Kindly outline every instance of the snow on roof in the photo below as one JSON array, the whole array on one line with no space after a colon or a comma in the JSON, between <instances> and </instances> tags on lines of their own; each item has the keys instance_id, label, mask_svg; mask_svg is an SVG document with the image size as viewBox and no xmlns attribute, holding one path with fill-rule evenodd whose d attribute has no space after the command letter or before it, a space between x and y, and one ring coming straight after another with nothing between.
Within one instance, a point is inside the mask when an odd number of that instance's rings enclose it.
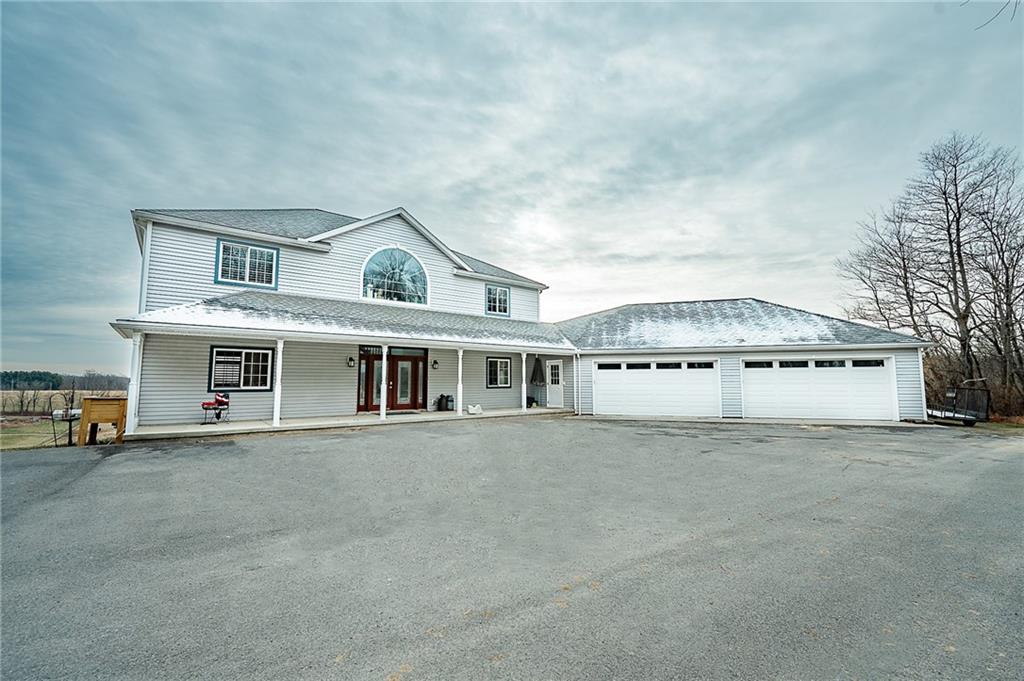
<instances>
[{"instance_id":1,"label":"snow on roof","mask_svg":"<svg viewBox=\"0 0 1024 681\"><path fill-rule=\"evenodd\" d=\"M359 337L396 338L426 341L539 348L565 351L574 349L554 324L444 312L401 305L301 296L262 291L247 291L142 313L127 319L120 319L114 324L130 328L142 324L172 325L258 331L346 335Z\"/></svg>"},{"instance_id":2,"label":"snow on roof","mask_svg":"<svg viewBox=\"0 0 1024 681\"><path fill-rule=\"evenodd\" d=\"M631 304L559 322L558 329L581 350L749 347L819 345L924 345L924 341L910 336L751 298L736 299L638 304Z\"/></svg>"}]
</instances>

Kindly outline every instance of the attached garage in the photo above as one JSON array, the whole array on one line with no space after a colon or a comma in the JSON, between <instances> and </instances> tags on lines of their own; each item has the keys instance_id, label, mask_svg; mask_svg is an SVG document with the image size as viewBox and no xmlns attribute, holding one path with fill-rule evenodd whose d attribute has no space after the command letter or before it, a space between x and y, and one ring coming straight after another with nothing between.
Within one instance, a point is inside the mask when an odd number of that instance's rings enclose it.
<instances>
[{"instance_id":1,"label":"attached garage","mask_svg":"<svg viewBox=\"0 0 1024 681\"><path fill-rule=\"evenodd\" d=\"M834 357L827 358L797 357L782 359L749 358L742 361L743 416L753 418L794 418L829 419L897 420L897 405L892 357Z\"/></svg>"},{"instance_id":2,"label":"attached garage","mask_svg":"<svg viewBox=\"0 0 1024 681\"><path fill-rule=\"evenodd\" d=\"M609 415L888 421L926 419L922 350L930 344L915 337L750 298L626 305L558 323L558 329L578 348L577 407L580 414Z\"/></svg>"},{"instance_id":3,"label":"attached garage","mask_svg":"<svg viewBox=\"0 0 1024 681\"><path fill-rule=\"evenodd\" d=\"M612 415L717 417L721 415L720 382L717 361L705 360L642 357L621 361L604 360L593 362L593 387L594 413Z\"/></svg>"}]
</instances>

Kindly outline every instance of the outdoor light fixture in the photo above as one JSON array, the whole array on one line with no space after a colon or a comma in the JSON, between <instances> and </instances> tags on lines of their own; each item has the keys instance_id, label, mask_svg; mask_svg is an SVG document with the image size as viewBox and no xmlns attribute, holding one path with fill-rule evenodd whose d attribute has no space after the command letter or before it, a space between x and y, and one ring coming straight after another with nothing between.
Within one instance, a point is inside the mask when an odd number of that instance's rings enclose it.
<instances>
[{"instance_id":1,"label":"outdoor light fixture","mask_svg":"<svg viewBox=\"0 0 1024 681\"><path fill-rule=\"evenodd\" d=\"M432 361L431 365L432 369L437 370L439 367L439 363L437 359L436 359Z\"/></svg>"},{"instance_id":2,"label":"outdoor light fixture","mask_svg":"<svg viewBox=\"0 0 1024 681\"><path fill-rule=\"evenodd\" d=\"M355 367L356 362L354 358L350 356L347 361L347 366L350 368Z\"/></svg>"}]
</instances>

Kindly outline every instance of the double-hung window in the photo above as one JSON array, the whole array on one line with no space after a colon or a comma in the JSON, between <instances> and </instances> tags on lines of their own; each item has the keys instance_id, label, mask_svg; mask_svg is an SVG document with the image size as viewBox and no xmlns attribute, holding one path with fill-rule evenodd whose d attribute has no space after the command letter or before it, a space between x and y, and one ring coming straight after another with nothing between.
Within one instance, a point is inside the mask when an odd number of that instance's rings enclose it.
<instances>
[{"instance_id":1,"label":"double-hung window","mask_svg":"<svg viewBox=\"0 0 1024 681\"><path fill-rule=\"evenodd\" d=\"M511 358L488 357L486 361L486 388L511 388Z\"/></svg>"},{"instance_id":2,"label":"double-hung window","mask_svg":"<svg viewBox=\"0 0 1024 681\"><path fill-rule=\"evenodd\" d=\"M274 349L258 349L211 347L209 381L209 390L271 391L273 387L272 382L274 359Z\"/></svg>"},{"instance_id":3,"label":"double-hung window","mask_svg":"<svg viewBox=\"0 0 1024 681\"><path fill-rule=\"evenodd\" d=\"M486 284L486 300L485 311L487 315L509 316L510 312L510 288L491 284Z\"/></svg>"},{"instance_id":4,"label":"double-hung window","mask_svg":"<svg viewBox=\"0 0 1024 681\"><path fill-rule=\"evenodd\" d=\"M261 247L243 243L218 240L217 265L214 282L268 288L276 288L279 250L275 248Z\"/></svg>"}]
</instances>

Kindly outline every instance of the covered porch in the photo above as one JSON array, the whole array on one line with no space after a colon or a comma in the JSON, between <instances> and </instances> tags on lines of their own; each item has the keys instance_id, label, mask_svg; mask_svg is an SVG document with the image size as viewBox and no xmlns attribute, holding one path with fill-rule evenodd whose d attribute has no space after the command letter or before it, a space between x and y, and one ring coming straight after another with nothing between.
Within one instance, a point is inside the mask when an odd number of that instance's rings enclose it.
<instances>
[{"instance_id":1,"label":"covered porch","mask_svg":"<svg viewBox=\"0 0 1024 681\"><path fill-rule=\"evenodd\" d=\"M368 303L269 294L241 299L235 296L149 312L112 325L132 343L131 379L128 394L128 436L150 437L211 432L260 432L264 430L358 426L376 421L459 418L473 411L473 418L533 413L536 405L557 410L576 411L578 393L575 348L550 324L447 313ZM222 423L204 426L202 403L213 400L216 393L229 393L230 406Z\"/></svg>"},{"instance_id":2,"label":"covered porch","mask_svg":"<svg viewBox=\"0 0 1024 681\"><path fill-rule=\"evenodd\" d=\"M126 436L127 440L172 439L310 430L360 428L404 424L479 419L536 417L555 417L573 415L573 409L534 406L525 411L517 408L490 410L478 415L435 411L393 412L383 421L377 414L360 413L352 416L332 417L306 417L282 419L279 425L275 426L272 420L222 421L205 424L198 423L138 425L134 432Z\"/></svg>"}]
</instances>

